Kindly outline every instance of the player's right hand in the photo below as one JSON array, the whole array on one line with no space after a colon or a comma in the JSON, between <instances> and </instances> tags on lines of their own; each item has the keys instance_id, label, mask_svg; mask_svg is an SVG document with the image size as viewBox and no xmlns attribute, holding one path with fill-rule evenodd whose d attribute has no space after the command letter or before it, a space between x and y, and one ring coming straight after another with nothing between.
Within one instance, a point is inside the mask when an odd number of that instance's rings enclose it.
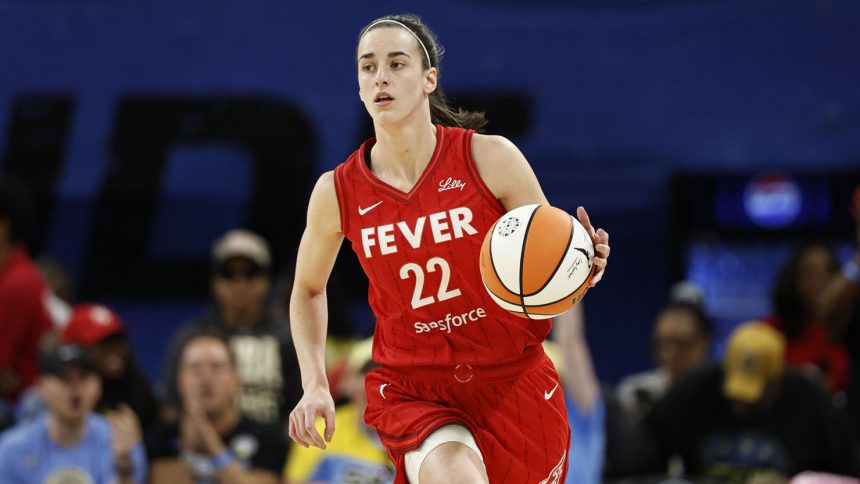
<instances>
[{"instance_id":1,"label":"player's right hand","mask_svg":"<svg viewBox=\"0 0 860 484\"><path fill-rule=\"evenodd\" d=\"M307 448L312 445L322 449L326 449L326 442L330 442L335 430L335 409L333 399L328 389L320 387L306 391L301 399L289 416L289 436L297 443ZM316 428L315 422L318 416L325 418L325 441Z\"/></svg>"}]
</instances>

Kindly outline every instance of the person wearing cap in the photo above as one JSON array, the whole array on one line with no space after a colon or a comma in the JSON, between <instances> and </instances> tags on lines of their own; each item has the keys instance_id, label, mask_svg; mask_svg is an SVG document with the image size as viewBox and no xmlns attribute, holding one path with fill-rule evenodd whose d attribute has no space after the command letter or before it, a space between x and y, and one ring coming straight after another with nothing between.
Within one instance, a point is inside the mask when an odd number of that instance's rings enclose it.
<instances>
[{"instance_id":1,"label":"person wearing cap","mask_svg":"<svg viewBox=\"0 0 860 484\"><path fill-rule=\"evenodd\" d=\"M227 340L215 330L202 328L187 337L179 351L178 385L182 403L181 413L177 422L163 424L147 434L146 441L150 464L150 482L175 484L194 483L276 483L284 466L288 447L279 425L261 423L240 413L237 398L242 383L236 367L236 360Z\"/></svg>"},{"instance_id":2,"label":"person wearing cap","mask_svg":"<svg viewBox=\"0 0 860 484\"><path fill-rule=\"evenodd\" d=\"M128 405L136 414L143 428L147 429L158 422L160 411L160 406L148 379L140 367L131 350L123 322L115 312L103 305L90 303L76 305L62 336L63 342L80 345L87 348L95 362L102 381L102 394L95 409L103 413L119 408L121 404Z\"/></svg>"},{"instance_id":3,"label":"person wearing cap","mask_svg":"<svg viewBox=\"0 0 860 484\"><path fill-rule=\"evenodd\" d=\"M371 360L372 346L372 338L368 338L355 343L347 356L346 371L340 385L342 393L349 397L349 401L339 406L335 414L338 430L325 450L314 447L292 446L285 471L285 475L291 484L298 484L308 482L334 482L388 483L393 482L393 466L375 430L366 424L363 417L367 402L364 385L364 379L367 372L379 366ZM320 419L317 423L320 431L324 430L324 422Z\"/></svg>"},{"instance_id":4,"label":"person wearing cap","mask_svg":"<svg viewBox=\"0 0 860 484\"><path fill-rule=\"evenodd\" d=\"M819 385L805 376L784 367L785 339L780 332L763 322L751 321L738 326L731 334L722 363L708 366L683 377L654 408L647 420L665 463L673 456L679 456L687 476L702 476L726 481L743 482L754 473L763 471L776 472L786 477L809 470L854 476L857 470L849 439L840 426L829 398Z\"/></svg>"},{"instance_id":5,"label":"person wearing cap","mask_svg":"<svg viewBox=\"0 0 860 484\"><path fill-rule=\"evenodd\" d=\"M214 304L204 315L180 328L173 336L168 350L165 380L168 408L178 408L179 398L176 385L178 362L178 350L186 337L202 327L214 328L226 335L236 358L238 371L243 383L238 399L240 409L244 414L262 422L286 422L290 410L300 399L301 384L297 362L287 322L277 319L270 310L266 300L269 295L272 263L268 244L261 236L246 230L231 230L215 241L212 248L210 281ZM169 411L168 418L175 417L175 411Z\"/></svg>"},{"instance_id":6,"label":"person wearing cap","mask_svg":"<svg viewBox=\"0 0 860 484\"><path fill-rule=\"evenodd\" d=\"M95 363L84 348L76 345L62 345L44 355L41 366L42 373L38 383L40 391L48 408L47 414L34 421L22 424L6 432L0 439L0 482L7 484L38 482L97 482L144 483L146 475L146 460L139 426L133 412L125 405L105 417L92 413L102 388Z\"/></svg>"}]
</instances>

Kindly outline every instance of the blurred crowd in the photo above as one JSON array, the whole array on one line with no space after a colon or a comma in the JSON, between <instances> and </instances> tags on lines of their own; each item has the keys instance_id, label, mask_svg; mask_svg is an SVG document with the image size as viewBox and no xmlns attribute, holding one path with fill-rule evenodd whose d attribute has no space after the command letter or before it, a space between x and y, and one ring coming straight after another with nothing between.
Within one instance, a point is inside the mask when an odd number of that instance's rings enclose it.
<instances>
[{"instance_id":1,"label":"blurred crowd","mask_svg":"<svg viewBox=\"0 0 860 484\"><path fill-rule=\"evenodd\" d=\"M197 483L209 482L392 483L394 470L374 430L364 423L364 375L374 367L371 338L332 338L328 366L337 409L337 430L326 450L296 446L286 439L288 414L303 393L287 315L289 283L281 284L279 296L272 287L276 272L267 242L259 235L244 229L230 230L212 243L209 270L212 304L193 321L178 322L165 351L163 374L154 383L143 370L130 344L134 336L118 313L103 303L76 301L70 279L56 263L35 263L24 242L31 221L27 189L11 180L0 178L0 387L0 483L48 482ZM860 242L860 199L854 205L857 249L849 260L841 261L826 244L813 241L796 248L773 281L770 314L752 315L732 331L722 351L716 351L715 332L699 287L686 281L672 286L654 320L650 347L654 366L611 385L599 380L593 367L582 304L558 318L546 349L562 379L572 433L568 482L578 484L605 482L701 482L764 483L857 482L860 471Z\"/></svg>"}]
</instances>

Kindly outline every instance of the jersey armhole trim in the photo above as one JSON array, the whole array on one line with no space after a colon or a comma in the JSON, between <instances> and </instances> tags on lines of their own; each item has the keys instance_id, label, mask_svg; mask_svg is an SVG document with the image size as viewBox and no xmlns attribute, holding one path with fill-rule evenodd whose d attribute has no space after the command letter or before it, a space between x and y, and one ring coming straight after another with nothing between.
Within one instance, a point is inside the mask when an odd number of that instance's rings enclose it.
<instances>
[{"instance_id":1,"label":"jersey armhole trim","mask_svg":"<svg viewBox=\"0 0 860 484\"><path fill-rule=\"evenodd\" d=\"M506 210L499 200L495 197L491 191L486 185L480 175L475 164L472 152L472 141L475 131L469 130L465 136L464 149L464 155L469 172L482 195L493 207L499 210L502 214L506 213Z\"/></svg>"},{"instance_id":2,"label":"jersey armhole trim","mask_svg":"<svg viewBox=\"0 0 860 484\"><path fill-rule=\"evenodd\" d=\"M346 237L349 229L348 222L348 218L346 212L346 196L344 192L345 188L345 183L343 180L343 171L346 164L341 164L336 167L334 174L334 178L336 191L336 195L338 202L340 218L341 232Z\"/></svg>"}]
</instances>

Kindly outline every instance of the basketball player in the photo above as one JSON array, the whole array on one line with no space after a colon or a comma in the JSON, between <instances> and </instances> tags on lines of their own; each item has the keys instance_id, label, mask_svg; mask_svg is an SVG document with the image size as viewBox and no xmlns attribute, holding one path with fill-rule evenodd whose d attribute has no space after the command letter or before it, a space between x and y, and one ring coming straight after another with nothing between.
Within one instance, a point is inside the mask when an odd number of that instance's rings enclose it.
<instances>
[{"instance_id":1,"label":"basketball player","mask_svg":"<svg viewBox=\"0 0 860 484\"><path fill-rule=\"evenodd\" d=\"M302 373L304 395L290 416L290 436L301 445L325 448L335 430L334 407L323 365L327 320L325 286L343 238L349 239L370 282L369 301L377 319L372 358L382 366L366 376L367 423L375 427L397 469L396 483L563 483L570 435L558 376L540 346L552 323L518 318L499 308L486 293L479 274L479 251L486 231L506 211L529 203L549 204L526 159L512 143L501 137L473 133L487 122L481 113L464 112L449 105L438 84L440 51L433 33L414 15L397 15L375 20L360 32L357 53L359 96L374 122L375 137L363 143L344 164L321 176L310 198L306 228L299 249L291 309L292 328ZM601 277L610 251L607 232L592 227L584 208L577 211L595 246L596 283ZM315 428L314 419L325 417L325 442Z\"/></svg>"}]
</instances>

